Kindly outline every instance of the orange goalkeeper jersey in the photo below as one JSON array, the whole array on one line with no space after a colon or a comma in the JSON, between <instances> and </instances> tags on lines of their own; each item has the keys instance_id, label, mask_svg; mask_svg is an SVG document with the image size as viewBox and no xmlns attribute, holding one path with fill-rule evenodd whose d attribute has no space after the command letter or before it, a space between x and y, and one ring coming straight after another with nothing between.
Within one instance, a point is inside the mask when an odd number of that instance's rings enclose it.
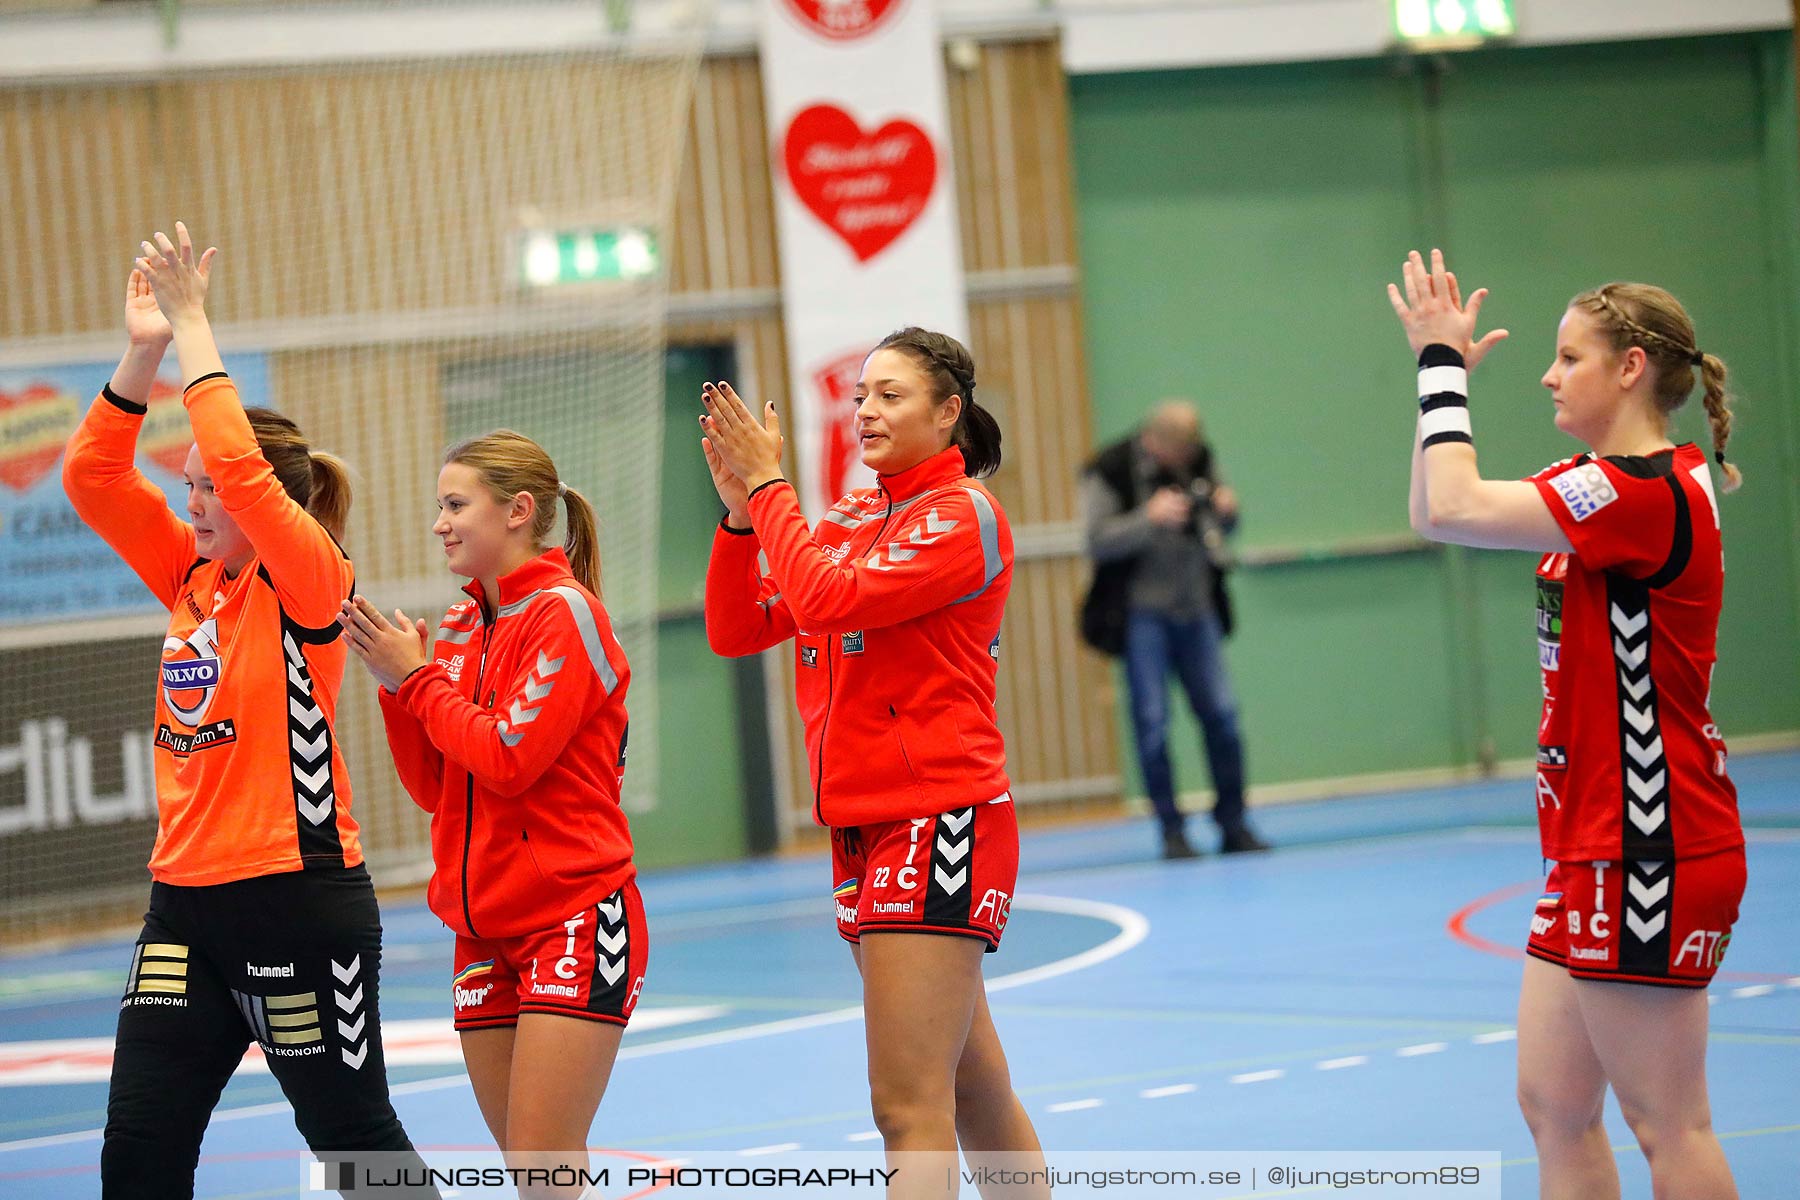
<instances>
[{"instance_id":1,"label":"orange goalkeeper jersey","mask_svg":"<svg viewBox=\"0 0 1800 1200\"><path fill-rule=\"evenodd\" d=\"M187 388L185 402L205 466L219 500L250 541L255 555L233 579L218 562L196 558L194 529L170 510L162 492L135 466L135 447L146 408L103 390L67 447L63 485L80 516L128 563L170 613L155 697L155 768L159 824L149 871L160 882L194 887L314 867L353 866L363 861L346 769L333 729L346 655L335 617L354 585L352 564L328 532L287 494L260 451L231 379L221 373L199 379Z\"/></svg>"}]
</instances>

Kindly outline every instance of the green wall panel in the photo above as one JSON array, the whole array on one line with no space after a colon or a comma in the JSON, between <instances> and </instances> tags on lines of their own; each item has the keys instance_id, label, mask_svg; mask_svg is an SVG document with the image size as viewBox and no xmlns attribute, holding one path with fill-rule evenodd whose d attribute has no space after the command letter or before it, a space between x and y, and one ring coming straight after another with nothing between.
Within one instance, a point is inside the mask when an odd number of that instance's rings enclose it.
<instances>
[{"instance_id":1,"label":"green wall panel","mask_svg":"<svg viewBox=\"0 0 1800 1200\"><path fill-rule=\"evenodd\" d=\"M1162 395L1193 396L1243 497L1245 546L1310 545L1405 530L1406 455L1413 419L1406 351L1382 291L1407 248L1444 245L1465 284L1494 289L1486 316L1514 334L1478 372L1471 399L1485 474L1518 477L1579 448L1554 430L1541 376L1568 296L1610 278L1645 278L1672 288L1695 316L1703 344L1729 363L1740 417L1731 450L1749 482L1723 505L1729 575L1714 708L1728 735L1800 728L1800 469L1795 372L1800 352L1800 200L1789 34L1534 50L1503 49L1450 57L1437 80L1397 63L1330 63L1081 77L1072 82L1074 148L1096 443L1121 435ZM1237 585L1242 627L1229 652L1245 720L1253 783L1325 777L1529 756L1538 706L1530 554L1433 553L1243 571ZM1206 785L1196 738L1177 733L1177 775L1186 788ZM1704 440L1706 425L1697 399L1683 415L1677 435Z\"/></svg>"}]
</instances>

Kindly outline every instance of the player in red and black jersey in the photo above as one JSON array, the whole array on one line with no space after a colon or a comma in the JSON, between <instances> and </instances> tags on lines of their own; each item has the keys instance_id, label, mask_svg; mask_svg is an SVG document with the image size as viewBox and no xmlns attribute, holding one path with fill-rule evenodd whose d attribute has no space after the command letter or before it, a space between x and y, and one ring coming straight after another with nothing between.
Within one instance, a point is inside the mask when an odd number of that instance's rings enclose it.
<instances>
[{"instance_id":1,"label":"player in red and black jersey","mask_svg":"<svg viewBox=\"0 0 1800 1200\"><path fill-rule=\"evenodd\" d=\"M1519 1098L1540 1155L1543 1196L1617 1198L1620 1183L1601 1117L1609 1084L1650 1163L1655 1197L1720 1198L1738 1195L1710 1119L1704 1072L1708 1009L1704 991L1726 950L1745 885L1744 841L1721 735L1707 712L1723 586L1719 509L1705 454L1669 438L1669 417L1701 382L1717 461L1730 491L1742 480L1723 455L1731 424L1721 360L1698 349L1692 321L1672 295L1648 284L1614 283L1574 297L1560 323L1555 358L1542 380L1554 397L1556 426L1590 448L1523 481L1484 481L1478 472L1467 405L1467 373L1506 332L1473 336L1485 289L1464 303L1455 278L1435 250L1429 268L1415 251L1403 267L1405 291L1389 284L1389 296L1418 358L1420 410L1410 493L1411 524L1425 537L1456 544L1537 551L1539 654L1544 686L1536 790L1543 855L1556 863L1532 921L1518 1020Z\"/></svg>"}]
</instances>

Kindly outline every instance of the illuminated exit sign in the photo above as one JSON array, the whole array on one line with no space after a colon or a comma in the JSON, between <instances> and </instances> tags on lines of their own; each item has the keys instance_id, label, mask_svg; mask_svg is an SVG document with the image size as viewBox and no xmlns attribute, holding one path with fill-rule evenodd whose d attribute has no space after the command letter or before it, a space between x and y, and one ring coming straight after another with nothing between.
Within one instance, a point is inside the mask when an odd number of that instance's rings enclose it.
<instances>
[{"instance_id":1,"label":"illuminated exit sign","mask_svg":"<svg viewBox=\"0 0 1800 1200\"><path fill-rule=\"evenodd\" d=\"M1513 0L1393 0L1395 31L1402 42L1426 48L1457 48L1477 45L1490 38L1508 37L1516 32Z\"/></svg>"},{"instance_id":2,"label":"illuminated exit sign","mask_svg":"<svg viewBox=\"0 0 1800 1200\"><path fill-rule=\"evenodd\" d=\"M655 275L659 268L659 252L654 236L647 230L636 228L606 228L563 231L536 231L523 235L518 242L517 277L527 286L537 288L606 281L636 281Z\"/></svg>"}]
</instances>

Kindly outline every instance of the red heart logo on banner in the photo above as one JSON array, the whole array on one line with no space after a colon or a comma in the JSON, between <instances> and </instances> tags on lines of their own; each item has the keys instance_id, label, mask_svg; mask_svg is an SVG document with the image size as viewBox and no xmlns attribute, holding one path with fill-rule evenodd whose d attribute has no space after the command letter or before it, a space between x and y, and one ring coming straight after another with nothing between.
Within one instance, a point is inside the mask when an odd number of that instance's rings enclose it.
<instances>
[{"instance_id":1,"label":"red heart logo on banner","mask_svg":"<svg viewBox=\"0 0 1800 1200\"><path fill-rule=\"evenodd\" d=\"M901 4L899 0L788 0L788 7L803 19L814 32L833 39L849 39L868 33Z\"/></svg>"},{"instance_id":2,"label":"red heart logo on banner","mask_svg":"<svg viewBox=\"0 0 1800 1200\"><path fill-rule=\"evenodd\" d=\"M139 455L150 460L178 479L184 475L188 453L194 441L189 420L182 400L183 388L160 377L153 382L148 402L148 410L141 428L138 444Z\"/></svg>"},{"instance_id":3,"label":"red heart logo on banner","mask_svg":"<svg viewBox=\"0 0 1800 1200\"><path fill-rule=\"evenodd\" d=\"M821 433L817 478L822 503L831 504L848 491L851 472L861 464L860 443L856 427L855 386L868 351L858 348L820 363L810 370L817 402Z\"/></svg>"},{"instance_id":4,"label":"red heart logo on banner","mask_svg":"<svg viewBox=\"0 0 1800 1200\"><path fill-rule=\"evenodd\" d=\"M901 235L916 219L929 200L937 179L937 153L928 135L912 121L893 120L872 133L865 133L850 114L833 105L816 105L799 112L786 129L783 154L788 181L805 206L845 241L860 261L869 261Z\"/></svg>"},{"instance_id":5,"label":"red heart logo on banner","mask_svg":"<svg viewBox=\"0 0 1800 1200\"><path fill-rule=\"evenodd\" d=\"M80 420L81 408L77 398L50 384L34 383L14 392L0 390L0 483L19 493L27 492L55 467Z\"/></svg>"}]
</instances>

